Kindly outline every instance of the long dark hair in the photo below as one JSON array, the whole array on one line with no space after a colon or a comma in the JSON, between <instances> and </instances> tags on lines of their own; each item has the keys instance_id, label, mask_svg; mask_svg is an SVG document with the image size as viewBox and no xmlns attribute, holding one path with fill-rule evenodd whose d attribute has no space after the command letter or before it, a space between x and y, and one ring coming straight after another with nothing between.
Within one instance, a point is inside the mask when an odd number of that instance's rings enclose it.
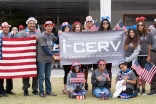
<instances>
[{"instance_id":1,"label":"long dark hair","mask_svg":"<svg viewBox=\"0 0 156 104\"><path fill-rule=\"evenodd\" d=\"M107 30L112 30L111 25L108 19L103 19L100 24L99 32L100 31L104 31L103 25L103 21L107 21L108 22L108 26Z\"/></svg>"},{"instance_id":2,"label":"long dark hair","mask_svg":"<svg viewBox=\"0 0 156 104\"><path fill-rule=\"evenodd\" d=\"M75 68L75 66L73 66L71 71L73 72L71 73L76 73ZM78 73L82 72L81 71L81 67L79 67L79 69Z\"/></svg>"},{"instance_id":3,"label":"long dark hair","mask_svg":"<svg viewBox=\"0 0 156 104\"><path fill-rule=\"evenodd\" d=\"M146 35L144 36L148 35L147 25L146 25L145 21L138 21L136 25L137 25L137 28L136 31L139 39L142 35ZM144 26L143 27L143 31L139 31L138 26L139 22L142 22Z\"/></svg>"},{"instance_id":4,"label":"long dark hair","mask_svg":"<svg viewBox=\"0 0 156 104\"><path fill-rule=\"evenodd\" d=\"M64 32L66 27L67 26L63 26L65 27L62 27L62 31ZM67 27L69 27L69 33L71 30L69 26L68 25Z\"/></svg>"},{"instance_id":5,"label":"long dark hair","mask_svg":"<svg viewBox=\"0 0 156 104\"><path fill-rule=\"evenodd\" d=\"M137 36L136 31L133 29L129 29L128 32L128 33L127 37L125 41L124 48L126 50L128 50L129 44L132 43L133 50L134 49L137 47L138 41L139 40ZM130 35L130 31L132 30L133 31L135 35L134 34L134 38L131 38Z\"/></svg>"}]
</instances>

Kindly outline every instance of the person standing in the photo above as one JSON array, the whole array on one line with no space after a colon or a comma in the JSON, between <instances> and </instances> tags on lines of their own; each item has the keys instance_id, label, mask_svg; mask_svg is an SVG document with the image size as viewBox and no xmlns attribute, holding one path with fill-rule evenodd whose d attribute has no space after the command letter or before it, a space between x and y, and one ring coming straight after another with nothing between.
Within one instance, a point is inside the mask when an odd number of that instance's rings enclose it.
<instances>
[{"instance_id":1,"label":"person standing","mask_svg":"<svg viewBox=\"0 0 156 104\"><path fill-rule=\"evenodd\" d=\"M52 54L52 45L53 41L55 41L58 39L53 35L55 34L51 33L54 26L55 25L51 22L53 21L46 21L44 25L45 31L39 36L38 41L38 53L37 57L38 65L38 75L39 85L40 97L45 97L43 83L45 79L46 93L46 95L57 96L57 94L53 93L52 90L50 79L51 73L52 57L55 60L59 60L61 59L60 56L56 56Z\"/></svg>"},{"instance_id":2,"label":"person standing","mask_svg":"<svg viewBox=\"0 0 156 104\"><path fill-rule=\"evenodd\" d=\"M148 42L148 56L146 60L148 62L152 62L155 66L156 64L156 30L154 30L149 33ZM151 86L150 91L148 94L149 95L156 95L156 74L155 74L152 80L151 84L150 88ZM156 26L156 21L155 24Z\"/></svg>"},{"instance_id":3,"label":"person standing","mask_svg":"<svg viewBox=\"0 0 156 104\"><path fill-rule=\"evenodd\" d=\"M91 31L91 27L92 28L94 24L94 20L93 20L92 16L88 16L86 17L85 26L85 30L82 32ZM86 81L85 86L85 90L88 90L88 85L87 80L88 82L87 78L88 80L88 72L89 68L93 68L92 67L94 68L94 64L93 66L92 63L90 64L84 64L82 68L83 70L84 68L85 79Z\"/></svg>"},{"instance_id":4,"label":"person standing","mask_svg":"<svg viewBox=\"0 0 156 104\"><path fill-rule=\"evenodd\" d=\"M34 37L36 38L36 41L38 41L38 36L42 33L36 29L37 20L33 17L30 17L26 22L26 23L28 27L24 30L19 32L18 36L21 38ZM30 86L29 82L30 78L23 78L23 88L22 88L24 91L24 96L29 96L28 89ZM38 95L38 78L37 77L33 77L32 86L33 92L31 92L35 95Z\"/></svg>"},{"instance_id":5,"label":"person standing","mask_svg":"<svg viewBox=\"0 0 156 104\"><path fill-rule=\"evenodd\" d=\"M4 79L0 79L0 96L4 97L2 96L7 97L7 94L14 95L16 94L12 92L13 87L13 83L12 79L6 79L6 89L5 91L3 84L4 86ZM2 25L2 34L1 32L0 37L7 38L14 38L14 34L13 37L9 31L11 26L11 24L10 26L7 22L3 22Z\"/></svg>"},{"instance_id":6,"label":"person standing","mask_svg":"<svg viewBox=\"0 0 156 104\"><path fill-rule=\"evenodd\" d=\"M19 25L19 31L20 31L24 30L24 26L23 25Z\"/></svg>"},{"instance_id":7,"label":"person standing","mask_svg":"<svg viewBox=\"0 0 156 104\"><path fill-rule=\"evenodd\" d=\"M63 65L64 75L64 81L63 79L64 83L64 86L62 92L64 94L68 94L67 90L66 89L67 79L68 73L69 73L71 69L71 65ZM61 36L62 32L70 32L72 27L68 22L63 22L60 28L61 31L58 32L59 36L60 34Z\"/></svg>"},{"instance_id":8,"label":"person standing","mask_svg":"<svg viewBox=\"0 0 156 104\"><path fill-rule=\"evenodd\" d=\"M145 20L144 22L145 18L143 17L138 17L137 19L136 17L136 22L137 28L136 30L138 38L139 38L139 42L141 47L141 50L139 54L138 60L141 67L144 68L144 65L145 67L148 51L148 44L147 42L148 32L146 24ZM142 95L146 95L146 92L145 87L146 83L143 79L142 82L142 89L141 93ZM140 81L138 75L137 77L137 91L139 95L140 93L140 87L139 83Z\"/></svg>"}]
</instances>

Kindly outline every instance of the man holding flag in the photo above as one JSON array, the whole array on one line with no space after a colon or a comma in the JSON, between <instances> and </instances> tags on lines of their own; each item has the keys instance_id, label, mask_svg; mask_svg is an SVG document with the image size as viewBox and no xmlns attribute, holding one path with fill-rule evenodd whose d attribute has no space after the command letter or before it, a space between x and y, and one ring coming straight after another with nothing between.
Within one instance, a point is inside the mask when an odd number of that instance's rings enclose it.
<instances>
[{"instance_id":1,"label":"man holding flag","mask_svg":"<svg viewBox=\"0 0 156 104\"><path fill-rule=\"evenodd\" d=\"M150 32L148 39L148 56L146 61L148 62L152 62L155 66L156 64L156 30L152 30L154 31ZM152 80L151 85L150 93L147 95L156 95L156 72Z\"/></svg>"},{"instance_id":2,"label":"man holding flag","mask_svg":"<svg viewBox=\"0 0 156 104\"><path fill-rule=\"evenodd\" d=\"M37 42L38 40L38 36L41 35L41 32L36 29L37 20L33 17L30 17L26 22L26 23L28 27L24 30L18 33L20 34L18 36L21 38L35 37ZM30 78L23 78L23 88L22 88L24 91L24 96L29 96L28 89L30 86L29 82ZM35 95L38 95L38 78L37 77L33 77L32 86L33 92L31 92Z\"/></svg>"},{"instance_id":3,"label":"man holding flag","mask_svg":"<svg viewBox=\"0 0 156 104\"><path fill-rule=\"evenodd\" d=\"M6 93L7 94L13 95L16 94L11 91L13 88L13 83L12 79L6 79L6 90L5 90L3 85L4 83L4 79L0 79L0 96L4 96L7 97ZM7 22L3 22L2 25L2 33L0 35L1 39L2 37L5 38L14 38L14 35L13 35L9 32L11 25L10 26Z\"/></svg>"}]
</instances>

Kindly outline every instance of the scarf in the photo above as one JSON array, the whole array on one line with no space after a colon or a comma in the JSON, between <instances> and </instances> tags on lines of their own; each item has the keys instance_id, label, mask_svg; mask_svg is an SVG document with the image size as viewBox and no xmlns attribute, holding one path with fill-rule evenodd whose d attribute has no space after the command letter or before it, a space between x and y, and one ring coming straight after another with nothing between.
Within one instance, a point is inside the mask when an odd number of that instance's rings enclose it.
<instances>
[{"instance_id":1,"label":"scarf","mask_svg":"<svg viewBox=\"0 0 156 104\"><path fill-rule=\"evenodd\" d=\"M30 37L29 31L30 33L30 31L27 27L26 30L26 37ZM38 31L35 27L34 34L35 35L37 35L37 31Z\"/></svg>"},{"instance_id":2,"label":"scarf","mask_svg":"<svg viewBox=\"0 0 156 104\"><path fill-rule=\"evenodd\" d=\"M123 75L128 75L129 76L132 70L128 69L125 71L125 72L121 70L120 72L119 70L119 74L117 75L119 75L119 79L122 80L122 75L125 74Z\"/></svg>"},{"instance_id":3,"label":"scarf","mask_svg":"<svg viewBox=\"0 0 156 104\"><path fill-rule=\"evenodd\" d=\"M9 31L8 36L9 37L5 37L4 33L1 33L3 38L10 38L11 37L11 33Z\"/></svg>"}]
</instances>

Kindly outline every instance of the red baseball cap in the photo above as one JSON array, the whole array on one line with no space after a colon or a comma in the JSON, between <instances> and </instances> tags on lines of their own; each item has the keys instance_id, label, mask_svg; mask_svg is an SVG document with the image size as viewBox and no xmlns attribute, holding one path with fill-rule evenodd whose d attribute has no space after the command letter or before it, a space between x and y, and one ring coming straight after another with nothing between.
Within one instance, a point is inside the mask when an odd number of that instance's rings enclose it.
<instances>
[{"instance_id":1,"label":"red baseball cap","mask_svg":"<svg viewBox=\"0 0 156 104\"><path fill-rule=\"evenodd\" d=\"M19 28L19 30L23 30L24 29L23 25L20 25Z\"/></svg>"},{"instance_id":2,"label":"red baseball cap","mask_svg":"<svg viewBox=\"0 0 156 104\"><path fill-rule=\"evenodd\" d=\"M44 25L44 27L47 25L52 25L53 28L55 24L51 21L46 21Z\"/></svg>"}]
</instances>

